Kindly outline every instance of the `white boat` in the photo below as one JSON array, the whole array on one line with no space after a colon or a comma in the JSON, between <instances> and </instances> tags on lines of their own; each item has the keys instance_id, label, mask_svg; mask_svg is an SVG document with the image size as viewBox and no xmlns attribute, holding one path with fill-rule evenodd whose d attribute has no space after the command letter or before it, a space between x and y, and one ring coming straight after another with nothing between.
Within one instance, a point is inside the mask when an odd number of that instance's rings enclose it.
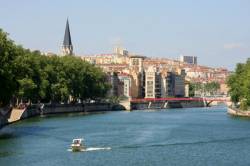
<instances>
[{"instance_id":1,"label":"white boat","mask_svg":"<svg viewBox=\"0 0 250 166\"><path fill-rule=\"evenodd\" d=\"M72 151L81 151L86 149L83 142L84 142L84 139L80 138L76 139L73 139L71 146Z\"/></svg>"}]
</instances>

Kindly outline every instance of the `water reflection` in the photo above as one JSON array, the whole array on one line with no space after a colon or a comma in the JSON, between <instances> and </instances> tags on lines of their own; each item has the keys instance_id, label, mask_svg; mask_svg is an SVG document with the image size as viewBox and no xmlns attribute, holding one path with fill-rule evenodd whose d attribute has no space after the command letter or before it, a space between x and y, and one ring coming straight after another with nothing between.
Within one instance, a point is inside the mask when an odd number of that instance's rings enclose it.
<instances>
[{"instance_id":1,"label":"water reflection","mask_svg":"<svg viewBox=\"0 0 250 166\"><path fill-rule=\"evenodd\" d=\"M12 152L2 151L4 152L0 151L0 158L3 157L13 156L15 153L16 152Z\"/></svg>"}]
</instances>

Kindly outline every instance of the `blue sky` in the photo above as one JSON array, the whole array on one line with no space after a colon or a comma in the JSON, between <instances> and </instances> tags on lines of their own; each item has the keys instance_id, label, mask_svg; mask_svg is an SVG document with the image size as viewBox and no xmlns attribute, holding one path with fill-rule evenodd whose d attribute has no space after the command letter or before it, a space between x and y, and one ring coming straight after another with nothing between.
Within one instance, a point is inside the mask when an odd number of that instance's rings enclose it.
<instances>
[{"instance_id":1,"label":"blue sky","mask_svg":"<svg viewBox=\"0 0 250 166\"><path fill-rule=\"evenodd\" d=\"M80 55L104 53L111 53L113 47L116 43L120 43L131 52L152 57L164 57L173 59L177 59L180 54L198 56L198 63L209 66L216 67L226 67L233 70L237 62L244 62L250 55L250 0L142 0L77 0L71 1L67 0L0 0L0 27L9 33L11 38L25 47L33 50L36 49L43 51L59 53L62 44L67 16L69 19L72 38L75 53Z\"/></svg>"}]
</instances>

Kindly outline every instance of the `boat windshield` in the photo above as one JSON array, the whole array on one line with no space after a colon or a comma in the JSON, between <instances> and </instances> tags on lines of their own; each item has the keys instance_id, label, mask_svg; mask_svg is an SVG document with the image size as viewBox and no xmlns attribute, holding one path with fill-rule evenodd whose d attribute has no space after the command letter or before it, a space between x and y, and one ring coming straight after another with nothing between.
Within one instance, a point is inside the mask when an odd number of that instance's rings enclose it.
<instances>
[{"instance_id":1,"label":"boat windshield","mask_svg":"<svg viewBox=\"0 0 250 166\"><path fill-rule=\"evenodd\" d=\"M73 144L80 144L81 142L81 140L79 139L75 139L74 141L73 139Z\"/></svg>"}]
</instances>

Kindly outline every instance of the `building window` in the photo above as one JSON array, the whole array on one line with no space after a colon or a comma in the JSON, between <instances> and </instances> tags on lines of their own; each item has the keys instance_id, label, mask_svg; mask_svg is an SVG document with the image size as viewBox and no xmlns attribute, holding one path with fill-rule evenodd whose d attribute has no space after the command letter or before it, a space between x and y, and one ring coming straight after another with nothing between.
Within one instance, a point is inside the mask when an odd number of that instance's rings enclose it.
<instances>
[{"instance_id":1,"label":"building window","mask_svg":"<svg viewBox=\"0 0 250 166\"><path fill-rule=\"evenodd\" d=\"M132 64L135 65L139 65L139 63L138 59L133 59Z\"/></svg>"}]
</instances>

